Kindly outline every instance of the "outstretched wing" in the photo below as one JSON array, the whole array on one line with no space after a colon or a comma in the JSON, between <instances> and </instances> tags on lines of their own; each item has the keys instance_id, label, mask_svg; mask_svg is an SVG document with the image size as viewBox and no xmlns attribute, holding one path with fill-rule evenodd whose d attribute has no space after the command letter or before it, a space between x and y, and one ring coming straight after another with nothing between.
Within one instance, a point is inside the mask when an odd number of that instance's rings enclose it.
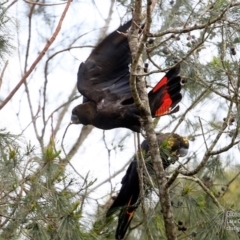
<instances>
[{"instance_id":1,"label":"outstretched wing","mask_svg":"<svg viewBox=\"0 0 240 240\"><path fill-rule=\"evenodd\" d=\"M97 102L101 100L107 95L114 95L120 98L125 96L125 95L129 96L131 93L129 83L129 65L131 61L131 55L130 51L127 37L123 34L128 30L131 25L131 20L130 20L109 35L99 44L96 47L85 62L81 63L78 72L78 77L77 86L80 93L90 100Z\"/></svg>"}]
</instances>

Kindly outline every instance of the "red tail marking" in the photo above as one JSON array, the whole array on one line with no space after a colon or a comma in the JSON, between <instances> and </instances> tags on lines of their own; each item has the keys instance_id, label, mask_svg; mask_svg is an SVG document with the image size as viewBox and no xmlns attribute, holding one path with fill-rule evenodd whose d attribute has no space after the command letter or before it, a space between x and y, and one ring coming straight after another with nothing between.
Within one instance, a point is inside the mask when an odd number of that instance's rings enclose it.
<instances>
[{"instance_id":1,"label":"red tail marking","mask_svg":"<svg viewBox=\"0 0 240 240\"><path fill-rule=\"evenodd\" d=\"M155 117L161 116L169 112L170 108L172 104L172 100L170 95L167 93L166 93L163 99L163 103L161 105L157 110L155 113Z\"/></svg>"},{"instance_id":2,"label":"red tail marking","mask_svg":"<svg viewBox=\"0 0 240 240\"><path fill-rule=\"evenodd\" d=\"M126 211L126 213L128 216L128 222L133 218L135 211L134 209L132 212Z\"/></svg>"},{"instance_id":3,"label":"red tail marking","mask_svg":"<svg viewBox=\"0 0 240 240\"><path fill-rule=\"evenodd\" d=\"M131 202L132 198L132 196L131 196L127 204L127 206L129 206Z\"/></svg>"},{"instance_id":4,"label":"red tail marking","mask_svg":"<svg viewBox=\"0 0 240 240\"><path fill-rule=\"evenodd\" d=\"M126 213L129 217L128 218L128 222L131 220L135 212L135 210L129 211L127 207ZM128 203L127 202L127 206L131 206L130 205L132 199L132 195Z\"/></svg>"},{"instance_id":5,"label":"red tail marking","mask_svg":"<svg viewBox=\"0 0 240 240\"><path fill-rule=\"evenodd\" d=\"M157 84L153 89L152 88L153 93L157 91L159 89L166 84L167 84L168 79L165 75Z\"/></svg>"}]
</instances>

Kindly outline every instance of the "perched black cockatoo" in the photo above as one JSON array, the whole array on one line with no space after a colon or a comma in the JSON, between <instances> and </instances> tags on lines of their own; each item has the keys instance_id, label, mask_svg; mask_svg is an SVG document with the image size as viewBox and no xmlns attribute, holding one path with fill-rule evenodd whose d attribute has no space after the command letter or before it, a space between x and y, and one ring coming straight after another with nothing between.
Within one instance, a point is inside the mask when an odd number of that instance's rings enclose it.
<instances>
[{"instance_id":1,"label":"perched black cockatoo","mask_svg":"<svg viewBox=\"0 0 240 240\"><path fill-rule=\"evenodd\" d=\"M118 195L111 206L108 210L106 216L108 217L112 215L116 211L120 209L118 224L115 236L117 240L122 240L127 230L137 208L140 203L140 193L139 180L137 168L137 161L135 155L133 161L131 162L121 183L122 185L120 191ZM176 134L167 133L165 134L157 134L158 143L160 148L160 153L163 163L164 168L167 168L170 164L175 162L178 158L187 155L189 144L187 139ZM149 149L148 144L146 140L144 140L141 145L141 147L149 174L153 176L154 174L153 168L149 153Z\"/></svg>"},{"instance_id":2,"label":"perched black cockatoo","mask_svg":"<svg viewBox=\"0 0 240 240\"><path fill-rule=\"evenodd\" d=\"M123 34L128 30L131 25L131 20L123 25L109 35L99 44L95 48L85 62L81 63L78 71L77 82L77 87L79 91L83 96L83 103L75 107L72 111L72 115L71 119L72 123L77 124L92 125L98 128L106 130L121 127L130 129L136 132L140 132L141 126L141 120L140 113L133 100L130 88L129 80L130 76L129 69L129 65L131 62L131 55L127 37ZM179 76L180 66L177 66L169 71L148 94L152 117L157 117L178 111L179 107L177 105L180 101L182 97L180 92L181 88L181 77Z\"/></svg>"}]
</instances>

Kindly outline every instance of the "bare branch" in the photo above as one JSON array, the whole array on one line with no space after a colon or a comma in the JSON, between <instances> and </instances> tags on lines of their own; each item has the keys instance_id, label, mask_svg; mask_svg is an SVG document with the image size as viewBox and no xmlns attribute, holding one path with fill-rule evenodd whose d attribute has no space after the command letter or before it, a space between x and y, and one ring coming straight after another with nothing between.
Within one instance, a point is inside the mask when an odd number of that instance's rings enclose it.
<instances>
[{"instance_id":1,"label":"bare branch","mask_svg":"<svg viewBox=\"0 0 240 240\"><path fill-rule=\"evenodd\" d=\"M68 0L64 10L61 16L58 24L52 36L47 43L36 59L32 64L28 71L24 74L22 78L12 91L9 94L6 98L0 105L0 110L3 108L14 95L25 81L26 81L27 77L30 75L42 58L48 49L54 41L56 38L61 29L62 24L68 10L71 3L71 0Z\"/></svg>"},{"instance_id":2,"label":"bare branch","mask_svg":"<svg viewBox=\"0 0 240 240\"><path fill-rule=\"evenodd\" d=\"M43 6L51 6L62 5L67 3L67 1L65 1L61 3L55 3L49 4L45 3L41 3L28 0L22 0L25 2L29 4Z\"/></svg>"},{"instance_id":3,"label":"bare branch","mask_svg":"<svg viewBox=\"0 0 240 240\"><path fill-rule=\"evenodd\" d=\"M7 67L8 63L8 61L5 62L7 63L5 63L2 71L0 77L0 89L1 91L1 87L3 79L4 73Z\"/></svg>"}]
</instances>

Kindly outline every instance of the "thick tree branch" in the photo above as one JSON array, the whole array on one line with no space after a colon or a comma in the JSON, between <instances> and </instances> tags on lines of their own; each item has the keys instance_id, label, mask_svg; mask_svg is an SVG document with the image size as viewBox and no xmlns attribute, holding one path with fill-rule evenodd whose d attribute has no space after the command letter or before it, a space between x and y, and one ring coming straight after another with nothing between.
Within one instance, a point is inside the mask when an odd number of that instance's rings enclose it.
<instances>
[{"instance_id":1,"label":"thick tree branch","mask_svg":"<svg viewBox=\"0 0 240 240\"><path fill-rule=\"evenodd\" d=\"M143 120L143 127L146 133L146 138L148 142L149 146L150 153L153 163L154 170L156 174L159 192L159 196L162 208L162 211L164 220L167 239L172 240L176 239L176 234L174 221L170 202L169 189L165 187L167 182L166 175L163 166L157 142L157 140L152 121L146 88L144 78L139 76L143 72L142 63L140 58L147 40L147 34L149 31L151 20L150 12L151 11L147 10L147 20L145 24L144 33L141 41L139 45L138 38L138 34L139 28L136 26L140 26L141 14L141 7L142 9L141 1L136 1L135 4L132 27L129 33L129 43L132 55L132 59L130 83L133 97L135 102L141 113L141 116ZM149 8L151 5L151 1L147 2ZM138 75L136 78L136 74Z\"/></svg>"}]
</instances>

